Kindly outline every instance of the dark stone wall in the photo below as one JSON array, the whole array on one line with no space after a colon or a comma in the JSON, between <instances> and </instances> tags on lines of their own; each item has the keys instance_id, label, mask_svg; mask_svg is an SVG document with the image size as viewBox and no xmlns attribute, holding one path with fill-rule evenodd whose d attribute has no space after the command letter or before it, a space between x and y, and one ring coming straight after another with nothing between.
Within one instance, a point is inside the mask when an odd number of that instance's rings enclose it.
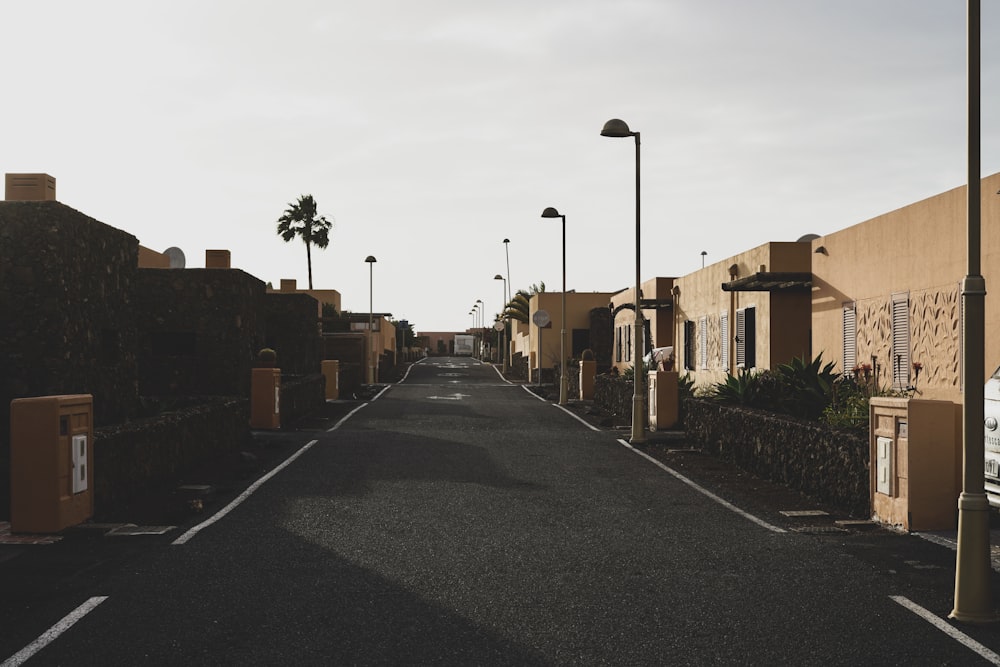
<instances>
[{"instance_id":1,"label":"dark stone wall","mask_svg":"<svg viewBox=\"0 0 1000 667\"><path fill-rule=\"evenodd\" d=\"M796 421L769 413L722 405L709 400L687 399L684 403L686 432L692 443L761 477L782 483L807 495L832 504L855 516L870 517L869 442L867 434L834 430L819 424Z\"/></svg>"},{"instance_id":2,"label":"dark stone wall","mask_svg":"<svg viewBox=\"0 0 1000 667\"><path fill-rule=\"evenodd\" d=\"M0 202L0 392L0 404L6 406L14 398L55 394L86 393L94 394L95 423L99 425L126 418L135 410L137 399L136 342L132 288L137 271L138 243L135 237L91 218L57 201L37 202ZM9 415L4 415L0 431L9 433Z\"/></svg>"},{"instance_id":3,"label":"dark stone wall","mask_svg":"<svg viewBox=\"0 0 1000 667\"><path fill-rule=\"evenodd\" d=\"M129 504L152 491L166 489L175 484L180 476L204 461L223 454L235 452L249 443L249 400L242 398L204 398L195 405L165 412L148 418L101 428L95 431L94 459L94 485L95 515L98 519L110 513L116 516L127 515Z\"/></svg>"},{"instance_id":4,"label":"dark stone wall","mask_svg":"<svg viewBox=\"0 0 1000 667\"><path fill-rule=\"evenodd\" d=\"M318 317L318 303L314 297L303 293L272 293L264 294L264 316L265 346L274 349L277 354L277 366L281 369L283 374L300 375L308 375L320 372L321 351L320 328Z\"/></svg>"},{"instance_id":5,"label":"dark stone wall","mask_svg":"<svg viewBox=\"0 0 1000 667\"><path fill-rule=\"evenodd\" d=\"M283 375L279 394L281 427L284 429L293 428L296 422L308 415L316 411L325 404L325 377L321 374L313 374L288 378Z\"/></svg>"},{"instance_id":6,"label":"dark stone wall","mask_svg":"<svg viewBox=\"0 0 1000 667\"><path fill-rule=\"evenodd\" d=\"M604 373L611 367L613 359L614 325L612 314L610 308L595 308L590 311L590 348L594 353L598 373Z\"/></svg>"},{"instance_id":7,"label":"dark stone wall","mask_svg":"<svg viewBox=\"0 0 1000 667\"><path fill-rule=\"evenodd\" d=\"M366 333L335 333L333 334L324 334L322 339L323 347L323 359L339 361L339 392L341 398L351 398L361 387L366 380L367 370L364 366L364 352L366 344Z\"/></svg>"},{"instance_id":8,"label":"dark stone wall","mask_svg":"<svg viewBox=\"0 0 1000 667\"><path fill-rule=\"evenodd\" d=\"M233 269L139 269L137 277L135 295L137 322L139 333L139 392L145 396L214 395L249 396L250 374L258 351L264 347L264 282L242 271Z\"/></svg>"},{"instance_id":9,"label":"dark stone wall","mask_svg":"<svg viewBox=\"0 0 1000 667\"><path fill-rule=\"evenodd\" d=\"M95 424L99 426L128 418L137 408L137 345L133 313L132 288L137 269L138 239L55 201L34 202L0 201L0 517L9 516L10 403L14 398L66 394L93 394Z\"/></svg>"}]
</instances>

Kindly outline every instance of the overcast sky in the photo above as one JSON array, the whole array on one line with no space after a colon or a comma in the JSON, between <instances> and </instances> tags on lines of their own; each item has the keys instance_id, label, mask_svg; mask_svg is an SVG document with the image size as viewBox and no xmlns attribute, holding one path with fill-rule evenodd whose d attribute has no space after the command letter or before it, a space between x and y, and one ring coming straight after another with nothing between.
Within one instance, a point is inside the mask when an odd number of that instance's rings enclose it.
<instances>
[{"instance_id":1,"label":"overcast sky","mask_svg":"<svg viewBox=\"0 0 1000 667\"><path fill-rule=\"evenodd\" d=\"M641 134L642 277L681 276L718 261L770 241L792 241L807 233L827 234L966 183L966 3L959 0L328 0L238 1L51 0L5 4L0 25L4 97L0 128L0 164L5 172L46 172L56 177L59 201L133 235L154 251L180 246L190 267L203 267L205 249L229 248L234 266L276 286L283 277L307 284L305 245L285 243L275 234L276 218L301 194L312 194L334 226L329 249L314 252L314 286L341 291L344 310L369 311L369 254L374 255L374 307L425 331L466 329L478 298L490 319L500 311L507 264L503 239L507 237L513 290L543 281L549 291L561 290L560 222L539 217L551 205L567 216L567 289L616 292L634 282L634 142L600 137L604 121L620 117ZM1000 171L1000 2L982 2L983 176Z\"/></svg>"}]
</instances>

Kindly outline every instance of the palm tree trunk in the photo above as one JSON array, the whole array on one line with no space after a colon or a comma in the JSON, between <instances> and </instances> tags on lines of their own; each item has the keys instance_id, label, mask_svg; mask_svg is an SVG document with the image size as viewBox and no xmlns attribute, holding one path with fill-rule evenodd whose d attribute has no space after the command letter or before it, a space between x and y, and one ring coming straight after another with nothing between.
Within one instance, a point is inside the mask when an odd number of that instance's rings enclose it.
<instances>
[{"instance_id":1,"label":"palm tree trunk","mask_svg":"<svg viewBox=\"0 0 1000 667\"><path fill-rule=\"evenodd\" d=\"M311 266L311 251L310 244L308 240L306 240L307 256L308 276L308 280L309 290L313 289L312 275Z\"/></svg>"}]
</instances>

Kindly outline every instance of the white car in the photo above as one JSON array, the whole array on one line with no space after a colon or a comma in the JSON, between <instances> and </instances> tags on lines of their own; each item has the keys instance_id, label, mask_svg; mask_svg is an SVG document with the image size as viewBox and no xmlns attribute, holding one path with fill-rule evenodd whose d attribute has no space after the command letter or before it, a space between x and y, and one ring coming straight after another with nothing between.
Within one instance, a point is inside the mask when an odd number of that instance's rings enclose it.
<instances>
[{"instance_id":1,"label":"white car","mask_svg":"<svg viewBox=\"0 0 1000 667\"><path fill-rule=\"evenodd\" d=\"M985 491L990 505L994 507L1000 507L1000 367L998 367L984 386L984 437L985 459L984 463L985 483Z\"/></svg>"}]
</instances>

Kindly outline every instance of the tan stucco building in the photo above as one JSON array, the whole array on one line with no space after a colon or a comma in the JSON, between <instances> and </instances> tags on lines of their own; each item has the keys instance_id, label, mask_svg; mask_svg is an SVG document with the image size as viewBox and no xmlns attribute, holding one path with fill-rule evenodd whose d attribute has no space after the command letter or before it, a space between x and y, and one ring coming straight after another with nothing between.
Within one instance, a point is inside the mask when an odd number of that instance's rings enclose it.
<instances>
[{"instance_id":1,"label":"tan stucco building","mask_svg":"<svg viewBox=\"0 0 1000 667\"><path fill-rule=\"evenodd\" d=\"M696 387L706 387L724 380L727 374L736 374L742 369L768 369L797 357L810 357L810 260L812 248L809 242L769 242L674 280L674 310L675 370L692 378Z\"/></svg>"},{"instance_id":2,"label":"tan stucco building","mask_svg":"<svg viewBox=\"0 0 1000 667\"><path fill-rule=\"evenodd\" d=\"M672 303L673 298L672 294L675 278L667 277L656 277L640 284L640 306L645 325L643 345L643 357L655 348L674 346L674 333ZM622 373L633 366L635 311L635 289L632 287L613 294L610 301L613 319L613 335L612 366Z\"/></svg>"},{"instance_id":3,"label":"tan stucco building","mask_svg":"<svg viewBox=\"0 0 1000 667\"><path fill-rule=\"evenodd\" d=\"M544 310L549 314L550 324L544 330L539 341L539 328L534 324L515 323L512 347L514 354L519 352L527 357L530 379L536 379L534 374L538 368L548 369L558 365L560 354L560 333L563 327L562 318L562 292L544 292L533 295L529 302L529 317L532 321L538 310ZM578 358L588 346L590 327L590 311L596 308L607 308L612 295L609 291L588 293L566 292L566 335L565 352L568 359Z\"/></svg>"}]
</instances>

